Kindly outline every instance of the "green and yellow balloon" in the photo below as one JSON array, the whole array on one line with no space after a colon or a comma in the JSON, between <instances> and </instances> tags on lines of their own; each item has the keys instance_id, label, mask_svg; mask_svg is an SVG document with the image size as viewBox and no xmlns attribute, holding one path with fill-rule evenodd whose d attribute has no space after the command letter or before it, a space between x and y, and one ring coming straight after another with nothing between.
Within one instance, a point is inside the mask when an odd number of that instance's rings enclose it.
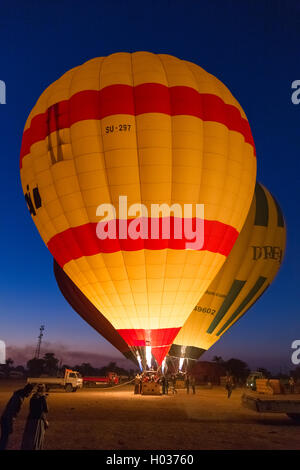
<instances>
[{"instance_id":1,"label":"green and yellow balloon","mask_svg":"<svg viewBox=\"0 0 300 470\"><path fill-rule=\"evenodd\" d=\"M219 272L197 304L177 336L169 352L169 356L184 358L197 359L207 350L220 339L223 334L246 313L266 290L275 277L280 267L284 255L286 239L286 229L282 212L276 200L265 187L257 182L252 203L244 226L230 254Z\"/></svg>"}]
</instances>

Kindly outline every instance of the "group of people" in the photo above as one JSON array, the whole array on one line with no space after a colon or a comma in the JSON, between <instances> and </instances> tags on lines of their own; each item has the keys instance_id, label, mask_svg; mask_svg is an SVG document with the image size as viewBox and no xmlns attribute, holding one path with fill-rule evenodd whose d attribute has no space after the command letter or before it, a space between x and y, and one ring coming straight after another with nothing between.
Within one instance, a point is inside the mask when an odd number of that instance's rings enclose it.
<instances>
[{"instance_id":1,"label":"group of people","mask_svg":"<svg viewBox=\"0 0 300 470\"><path fill-rule=\"evenodd\" d=\"M14 392L12 396L8 402L0 419L1 429L0 450L5 450L7 447L9 438L14 429L14 423L21 410L24 400L31 396L29 404L29 412L24 429L21 447L22 450L39 450L43 449L45 432L48 427L48 422L46 418L48 411L47 398L44 385L39 385L35 388L32 384L27 384L25 387Z\"/></svg>"},{"instance_id":2,"label":"group of people","mask_svg":"<svg viewBox=\"0 0 300 470\"><path fill-rule=\"evenodd\" d=\"M162 388L162 395L169 394L170 387L172 394L177 394L177 390L176 383L177 379L175 375L173 375L170 377L164 375L160 376L156 374L137 374L135 378L134 385L135 385L134 390L134 394L141 394L142 390L143 383L148 382L152 382L159 383ZM185 375L185 387L188 395L191 387L193 395L196 393L196 381L194 376L190 375Z\"/></svg>"},{"instance_id":3,"label":"group of people","mask_svg":"<svg viewBox=\"0 0 300 470\"><path fill-rule=\"evenodd\" d=\"M156 374L150 374L152 375L144 374L137 374L135 378L134 383L135 387L134 388L134 393L137 394L141 394L142 392L142 387L143 383L160 383L160 377Z\"/></svg>"},{"instance_id":4,"label":"group of people","mask_svg":"<svg viewBox=\"0 0 300 470\"><path fill-rule=\"evenodd\" d=\"M196 387L196 381L194 376L192 375L186 375L185 379L185 383L187 394L189 394L190 388L191 386L192 390L192 393L195 394L196 392L195 385Z\"/></svg>"},{"instance_id":5,"label":"group of people","mask_svg":"<svg viewBox=\"0 0 300 470\"><path fill-rule=\"evenodd\" d=\"M169 378L165 376L163 376L161 380L162 386L162 394L168 394L170 385L171 385L171 390L172 394L177 394L176 382L177 380L175 375L173 375Z\"/></svg>"}]
</instances>

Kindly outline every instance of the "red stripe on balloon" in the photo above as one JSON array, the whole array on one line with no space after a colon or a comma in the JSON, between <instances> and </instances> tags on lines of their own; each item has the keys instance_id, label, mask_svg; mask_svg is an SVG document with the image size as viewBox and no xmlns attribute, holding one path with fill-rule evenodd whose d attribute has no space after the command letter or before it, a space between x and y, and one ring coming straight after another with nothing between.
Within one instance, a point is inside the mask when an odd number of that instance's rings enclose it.
<instances>
[{"instance_id":1,"label":"red stripe on balloon","mask_svg":"<svg viewBox=\"0 0 300 470\"><path fill-rule=\"evenodd\" d=\"M203 120L217 122L225 125L228 129L242 134L246 142L252 146L255 154L255 147L249 123L241 114L238 108L225 102L217 95L200 93L194 89L186 86L180 86L168 87L164 85L155 83L146 83L134 87L127 85L112 85L100 90L87 90L76 93L70 99L59 102L49 107L46 111L33 117L29 128L24 131L21 149L20 162L21 167L24 156L30 153L30 149L33 144L43 140L52 132L69 127L74 123L84 120L98 120L108 116L119 114L138 115L146 113L162 113L172 116L181 115L194 116Z\"/></svg>"},{"instance_id":2,"label":"red stripe on balloon","mask_svg":"<svg viewBox=\"0 0 300 470\"><path fill-rule=\"evenodd\" d=\"M119 329L117 330L120 335L130 347L141 347L149 345L154 348L167 347L171 345L179 332L181 328L179 327L172 328L150 329Z\"/></svg>"},{"instance_id":3,"label":"red stripe on balloon","mask_svg":"<svg viewBox=\"0 0 300 470\"><path fill-rule=\"evenodd\" d=\"M157 362L160 366L175 338L179 332L181 328L179 326L174 328L148 329L119 329L117 330L120 335L128 345L130 347L144 347L148 345L151 346L151 351Z\"/></svg>"},{"instance_id":4,"label":"red stripe on balloon","mask_svg":"<svg viewBox=\"0 0 300 470\"><path fill-rule=\"evenodd\" d=\"M90 256L102 253L113 253L121 251L138 251L143 249L156 250L169 249L183 250L187 249L186 245L192 242L184 237L184 229L182 239L174 239L174 231L172 231L172 226L174 229L174 221L170 225L170 229L169 239L162 239L162 223L160 224L159 239L133 239L129 238L123 239L99 239L96 233L97 223L90 223L68 229L53 236L47 244L49 250L57 262L62 267L70 261L85 256ZM204 242L201 251L205 250L227 256L233 247L239 233L234 227L217 221L204 220ZM151 225L151 218L148 218L149 234ZM117 219L117 234L119 221ZM132 221L127 220L127 226ZM185 219L181 219L183 224Z\"/></svg>"},{"instance_id":5,"label":"red stripe on balloon","mask_svg":"<svg viewBox=\"0 0 300 470\"><path fill-rule=\"evenodd\" d=\"M152 348L152 353L156 360L159 366L160 365L161 365L164 359L168 353L170 349L171 345L167 345L169 346L165 346Z\"/></svg>"}]
</instances>

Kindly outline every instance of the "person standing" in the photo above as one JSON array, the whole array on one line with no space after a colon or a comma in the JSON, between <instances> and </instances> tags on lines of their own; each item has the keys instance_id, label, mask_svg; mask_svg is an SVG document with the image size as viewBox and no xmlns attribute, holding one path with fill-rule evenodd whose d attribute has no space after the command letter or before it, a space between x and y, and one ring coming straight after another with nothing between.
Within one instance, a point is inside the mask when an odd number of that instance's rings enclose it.
<instances>
[{"instance_id":1,"label":"person standing","mask_svg":"<svg viewBox=\"0 0 300 470\"><path fill-rule=\"evenodd\" d=\"M22 389L18 390L14 392L12 396L8 402L0 420L1 422L1 429L0 450L5 450L8 443L9 435L13 433L13 424L21 409L23 402L25 398L29 397L33 389L33 385L28 384Z\"/></svg>"},{"instance_id":2,"label":"person standing","mask_svg":"<svg viewBox=\"0 0 300 470\"><path fill-rule=\"evenodd\" d=\"M142 375L139 375L138 386L138 394L142 394L142 391L143 379Z\"/></svg>"},{"instance_id":3,"label":"person standing","mask_svg":"<svg viewBox=\"0 0 300 470\"><path fill-rule=\"evenodd\" d=\"M187 374L185 379L185 383L187 392L188 395L189 393L190 379L188 374Z\"/></svg>"},{"instance_id":4,"label":"person standing","mask_svg":"<svg viewBox=\"0 0 300 470\"><path fill-rule=\"evenodd\" d=\"M195 391L195 387L196 383L195 378L194 376L190 376L190 386L191 384L193 394L197 393Z\"/></svg>"},{"instance_id":5,"label":"person standing","mask_svg":"<svg viewBox=\"0 0 300 470\"><path fill-rule=\"evenodd\" d=\"M289 379L289 383L290 393L292 394L294 393L295 385L295 381L293 377L291 376Z\"/></svg>"},{"instance_id":6,"label":"person standing","mask_svg":"<svg viewBox=\"0 0 300 470\"><path fill-rule=\"evenodd\" d=\"M44 443L45 432L49 425L45 415L48 413L47 397L45 393L45 385L38 385L37 390L31 399L29 407L30 409L23 435L21 450L42 450Z\"/></svg>"},{"instance_id":7,"label":"person standing","mask_svg":"<svg viewBox=\"0 0 300 470\"><path fill-rule=\"evenodd\" d=\"M225 387L227 391L227 398L229 399L232 393L233 387L233 378L230 374L226 375Z\"/></svg>"},{"instance_id":8,"label":"person standing","mask_svg":"<svg viewBox=\"0 0 300 470\"><path fill-rule=\"evenodd\" d=\"M176 385L176 377L174 376L173 375L171 380L172 382L172 394L177 394Z\"/></svg>"},{"instance_id":9,"label":"person standing","mask_svg":"<svg viewBox=\"0 0 300 470\"><path fill-rule=\"evenodd\" d=\"M165 376L162 376L161 380L162 390L162 394L166 394L166 380Z\"/></svg>"},{"instance_id":10,"label":"person standing","mask_svg":"<svg viewBox=\"0 0 300 470\"><path fill-rule=\"evenodd\" d=\"M140 376L141 375L137 374L134 381L134 394L139 394L140 392Z\"/></svg>"}]
</instances>

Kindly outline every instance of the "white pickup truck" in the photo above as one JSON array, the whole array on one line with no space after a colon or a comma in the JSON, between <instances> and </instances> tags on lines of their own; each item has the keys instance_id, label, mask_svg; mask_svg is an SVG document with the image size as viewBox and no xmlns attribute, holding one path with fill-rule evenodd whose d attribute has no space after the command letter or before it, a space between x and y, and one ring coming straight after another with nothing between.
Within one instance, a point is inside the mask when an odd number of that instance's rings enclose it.
<instances>
[{"instance_id":1,"label":"white pickup truck","mask_svg":"<svg viewBox=\"0 0 300 470\"><path fill-rule=\"evenodd\" d=\"M80 375L77 371L70 370L66 368L64 377L43 377L33 378L31 377L27 378L27 382L31 384L44 384L48 392L52 388L64 388L68 392L75 392L83 386L83 381Z\"/></svg>"}]
</instances>

